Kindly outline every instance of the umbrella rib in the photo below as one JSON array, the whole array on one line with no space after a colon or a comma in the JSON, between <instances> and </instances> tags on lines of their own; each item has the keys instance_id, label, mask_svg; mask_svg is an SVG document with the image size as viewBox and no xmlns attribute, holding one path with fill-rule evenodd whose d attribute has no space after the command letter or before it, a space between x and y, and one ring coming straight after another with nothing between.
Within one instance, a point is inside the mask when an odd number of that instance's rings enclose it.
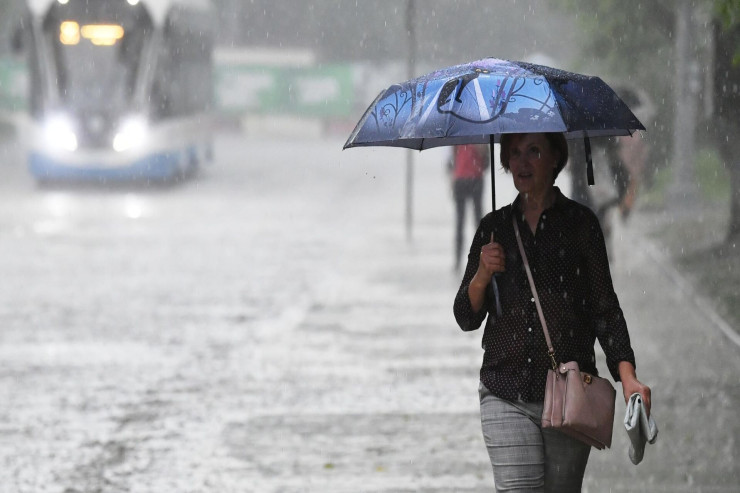
<instances>
[{"instance_id":1,"label":"umbrella rib","mask_svg":"<svg viewBox=\"0 0 740 493\"><path fill-rule=\"evenodd\" d=\"M426 110L419 121L419 125L423 125L427 119L432 110L434 106L434 104L429 104L428 108ZM436 101L439 96L442 90L442 86L437 92L430 100L431 101ZM425 102L426 101L422 100L421 104L423 108L423 106Z\"/></svg>"},{"instance_id":2,"label":"umbrella rib","mask_svg":"<svg viewBox=\"0 0 740 493\"><path fill-rule=\"evenodd\" d=\"M486 102L481 89L478 79L474 79L473 83L475 90L476 98L478 105L479 113L482 120L486 120L491 117L488 111Z\"/></svg>"}]
</instances>

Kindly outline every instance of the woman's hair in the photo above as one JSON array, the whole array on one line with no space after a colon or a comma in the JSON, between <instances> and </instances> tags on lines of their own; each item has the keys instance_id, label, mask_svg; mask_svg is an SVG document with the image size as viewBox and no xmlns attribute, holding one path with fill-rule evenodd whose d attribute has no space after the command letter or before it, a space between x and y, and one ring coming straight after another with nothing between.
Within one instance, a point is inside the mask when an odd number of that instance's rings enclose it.
<instances>
[{"instance_id":1,"label":"woman's hair","mask_svg":"<svg viewBox=\"0 0 740 493\"><path fill-rule=\"evenodd\" d=\"M543 134L553 150L558 153L560 158L555 169L553 178L555 179L567 163L569 155L567 142L563 133L548 132ZM514 140L527 134L503 134L500 141L500 157L503 168L509 171L510 146Z\"/></svg>"}]
</instances>

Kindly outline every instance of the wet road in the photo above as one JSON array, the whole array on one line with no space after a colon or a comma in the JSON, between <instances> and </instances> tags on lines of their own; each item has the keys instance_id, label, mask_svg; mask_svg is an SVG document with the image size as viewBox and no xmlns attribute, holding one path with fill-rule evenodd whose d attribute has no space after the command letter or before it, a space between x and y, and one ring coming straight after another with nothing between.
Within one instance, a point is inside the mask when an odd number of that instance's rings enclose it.
<instances>
[{"instance_id":1,"label":"wet road","mask_svg":"<svg viewBox=\"0 0 740 493\"><path fill-rule=\"evenodd\" d=\"M459 332L450 309L458 281L452 273L452 207L444 177L442 150L417 154L414 242L407 242L403 226L405 150L391 149L340 150L341 141L261 142L227 134L218 139L215 164L192 181L171 188L102 190L36 189L13 148L1 147L0 232L2 238L0 328L0 492L412 492L490 492L492 477L477 421L477 371L480 361L480 334ZM736 491L740 480L739 459L740 353L671 283L639 231L649 217L618 233L614 276L636 348L640 377L653 387L660 437L638 468L628 461L624 433L617 427L612 451L592 453L585 486L588 491Z\"/></svg>"}]
</instances>

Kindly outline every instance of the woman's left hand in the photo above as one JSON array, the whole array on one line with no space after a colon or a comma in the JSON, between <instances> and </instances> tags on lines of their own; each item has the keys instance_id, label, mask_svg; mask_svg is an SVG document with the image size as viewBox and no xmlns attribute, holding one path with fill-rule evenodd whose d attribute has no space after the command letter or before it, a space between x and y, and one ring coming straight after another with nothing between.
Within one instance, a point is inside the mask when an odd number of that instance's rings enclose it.
<instances>
[{"instance_id":1,"label":"woman's left hand","mask_svg":"<svg viewBox=\"0 0 740 493\"><path fill-rule=\"evenodd\" d=\"M623 380L622 384L625 402L628 402L631 395L638 392L641 396L648 416L650 415L651 401L651 388L641 383L636 377L628 381Z\"/></svg>"},{"instance_id":2,"label":"woman's left hand","mask_svg":"<svg viewBox=\"0 0 740 493\"><path fill-rule=\"evenodd\" d=\"M650 415L651 405L651 388L639 381L636 376L634 366L630 363L622 360L619 367L620 378L622 385L625 402L628 402L631 395L638 392L641 396L648 416Z\"/></svg>"}]
</instances>

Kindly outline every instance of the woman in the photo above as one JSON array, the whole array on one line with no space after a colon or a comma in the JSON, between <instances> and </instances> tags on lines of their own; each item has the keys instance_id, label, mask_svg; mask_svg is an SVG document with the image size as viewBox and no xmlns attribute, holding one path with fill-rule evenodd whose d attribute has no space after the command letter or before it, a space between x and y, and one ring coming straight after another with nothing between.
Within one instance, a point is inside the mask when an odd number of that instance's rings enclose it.
<instances>
[{"instance_id":1,"label":"woman","mask_svg":"<svg viewBox=\"0 0 740 493\"><path fill-rule=\"evenodd\" d=\"M550 366L546 343L518 248L512 223L512 214L517 221L557 357L561 361L577 361L582 371L597 375L594 347L597 337L607 357L607 366L615 381L621 381L625 400L636 391L641 394L649 411L651 390L636 379L634 357L625 320L612 284L604 239L597 219L591 210L565 197L553 183L567 162L568 150L564 135L556 133L505 134L501 141L501 163L511 174L519 195L512 204L487 215L481 221L471 246L465 273L454 303L456 321L464 331L476 330L487 316L483 339L484 356L480 376L481 419L484 437L493 468L496 491L579 491L591 447L554 429L540 427L547 370ZM496 317L490 279L497 274L502 313Z\"/></svg>"}]
</instances>

